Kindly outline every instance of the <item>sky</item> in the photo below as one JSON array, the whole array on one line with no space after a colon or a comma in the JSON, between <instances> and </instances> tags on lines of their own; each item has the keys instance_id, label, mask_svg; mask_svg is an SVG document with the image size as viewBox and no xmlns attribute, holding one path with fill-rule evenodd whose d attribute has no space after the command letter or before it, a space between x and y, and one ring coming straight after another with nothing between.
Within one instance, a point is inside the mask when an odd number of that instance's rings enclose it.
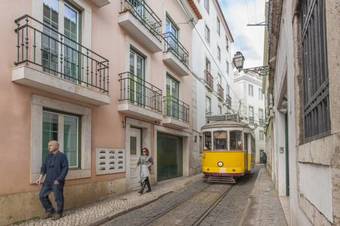
<instances>
[{"instance_id":1,"label":"sky","mask_svg":"<svg viewBox=\"0 0 340 226\"><path fill-rule=\"evenodd\" d=\"M252 27L246 25L249 24L259 23L265 21L265 0L219 0L223 11L232 34L234 39L234 46L232 50L232 55L237 51L241 51L245 58L244 68L259 66L263 66L263 57L264 35L264 27L260 26Z\"/></svg>"}]
</instances>

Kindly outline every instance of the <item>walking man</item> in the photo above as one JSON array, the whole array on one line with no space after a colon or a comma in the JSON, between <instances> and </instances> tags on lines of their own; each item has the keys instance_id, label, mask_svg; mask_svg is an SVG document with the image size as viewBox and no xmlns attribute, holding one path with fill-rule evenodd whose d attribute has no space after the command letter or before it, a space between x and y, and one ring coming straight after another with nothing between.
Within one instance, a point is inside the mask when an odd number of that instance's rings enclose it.
<instances>
[{"instance_id":1,"label":"walking man","mask_svg":"<svg viewBox=\"0 0 340 226\"><path fill-rule=\"evenodd\" d=\"M64 200L63 191L65 180L68 170L68 161L64 153L59 151L59 144L56 140L51 140L48 144L48 149L49 153L46 159L42 165L41 170L40 176L36 182L39 186L43 182L43 184L39 195L40 201L42 205L45 210L45 214L42 219L46 219L52 217L53 220L61 219L64 205ZM56 210L54 209L48 196L52 191L54 194L56 205ZM45 175L45 180L42 180Z\"/></svg>"}]
</instances>

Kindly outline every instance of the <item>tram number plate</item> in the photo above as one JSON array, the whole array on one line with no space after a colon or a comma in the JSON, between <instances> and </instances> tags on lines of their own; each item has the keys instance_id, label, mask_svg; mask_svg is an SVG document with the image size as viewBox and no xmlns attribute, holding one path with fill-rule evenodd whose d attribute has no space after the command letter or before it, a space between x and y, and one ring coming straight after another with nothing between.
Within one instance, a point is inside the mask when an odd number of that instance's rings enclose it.
<instances>
[{"instance_id":1,"label":"tram number plate","mask_svg":"<svg viewBox=\"0 0 340 226\"><path fill-rule=\"evenodd\" d=\"M220 170L219 168L219 173L226 173L226 169L225 168L221 168Z\"/></svg>"}]
</instances>

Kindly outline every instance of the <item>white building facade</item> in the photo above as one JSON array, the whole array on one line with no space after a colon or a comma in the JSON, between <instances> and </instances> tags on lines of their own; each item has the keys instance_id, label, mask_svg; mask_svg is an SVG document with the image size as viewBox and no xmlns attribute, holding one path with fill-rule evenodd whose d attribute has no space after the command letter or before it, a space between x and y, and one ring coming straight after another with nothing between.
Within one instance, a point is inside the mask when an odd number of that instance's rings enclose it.
<instances>
[{"instance_id":1,"label":"white building facade","mask_svg":"<svg viewBox=\"0 0 340 226\"><path fill-rule=\"evenodd\" d=\"M260 163L260 152L265 150L265 138L264 131L265 113L264 95L262 91L262 78L256 74L251 72L244 73L243 71L239 72L236 71L234 74L234 87L238 102L235 101L235 108L237 105L237 110L243 122L249 123L250 127L254 129L255 136L256 140L256 163Z\"/></svg>"},{"instance_id":2,"label":"white building facade","mask_svg":"<svg viewBox=\"0 0 340 226\"><path fill-rule=\"evenodd\" d=\"M196 79L197 127L199 130L206 122L206 116L213 115L226 114L229 110L230 112L232 97L230 90L233 81L232 76L232 69L231 46L233 42L233 38L218 1L216 0L197 0L198 7L202 15L202 19L198 21L193 32L193 39L192 43L193 49L192 61L194 75L196 75Z\"/></svg>"}]
</instances>

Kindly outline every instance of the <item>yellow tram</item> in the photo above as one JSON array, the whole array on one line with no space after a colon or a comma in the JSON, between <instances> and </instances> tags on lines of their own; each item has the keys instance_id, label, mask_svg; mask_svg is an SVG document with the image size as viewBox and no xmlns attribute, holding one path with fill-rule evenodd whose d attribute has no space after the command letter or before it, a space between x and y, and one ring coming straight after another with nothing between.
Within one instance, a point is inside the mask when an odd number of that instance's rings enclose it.
<instances>
[{"instance_id":1,"label":"yellow tram","mask_svg":"<svg viewBox=\"0 0 340 226\"><path fill-rule=\"evenodd\" d=\"M211 121L202 127L203 139L203 143L202 170L207 181L210 182L216 182L235 183L235 178L243 176L252 172L255 164L255 141L252 129L245 123L228 120L221 121Z\"/></svg>"}]
</instances>

